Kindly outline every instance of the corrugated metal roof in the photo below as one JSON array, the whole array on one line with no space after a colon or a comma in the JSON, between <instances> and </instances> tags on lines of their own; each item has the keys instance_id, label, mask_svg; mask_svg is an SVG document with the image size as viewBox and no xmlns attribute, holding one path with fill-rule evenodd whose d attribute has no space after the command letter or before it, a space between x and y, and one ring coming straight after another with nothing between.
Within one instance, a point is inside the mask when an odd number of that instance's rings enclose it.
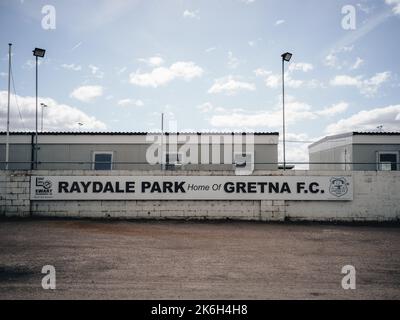
<instances>
[{"instance_id":1,"label":"corrugated metal roof","mask_svg":"<svg viewBox=\"0 0 400 320\"><path fill-rule=\"evenodd\" d=\"M325 137L309 145L308 148L310 148L321 143L334 139L343 138L355 135L400 135L400 130L399 132L395 132L371 131L366 131L364 132L360 131L352 131L354 132L350 132L339 134L328 136Z\"/></svg>"},{"instance_id":2,"label":"corrugated metal roof","mask_svg":"<svg viewBox=\"0 0 400 320\"><path fill-rule=\"evenodd\" d=\"M398 132L380 132L368 131L366 132L358 131L356 132L352 132L353 135L400 135L400 131Z\"/></svg>"},{"instance_id":3,"label":"corrugated metal roof","mask_svg":"<svg viewBox=\"0 0 400 320\"><path fill-rule=\"evenodd\" d=\"M87 132L89 131L82 132L60 131L55 131L53 132L39 132L38 135L140 135L155 134L159 134L162 132ZM197 135L206 134L224 135L229 134L243 134L266 135L279 135L279 132L219 132L212 131L208 132L164 132L165 135L174 134L199 134ZM31 135L36 133L33 131L15 131L9 133L12 135ZM2 131L4 132L0 132L0 135L6 135L6 132Z\"/></svg>"}]
</instances>

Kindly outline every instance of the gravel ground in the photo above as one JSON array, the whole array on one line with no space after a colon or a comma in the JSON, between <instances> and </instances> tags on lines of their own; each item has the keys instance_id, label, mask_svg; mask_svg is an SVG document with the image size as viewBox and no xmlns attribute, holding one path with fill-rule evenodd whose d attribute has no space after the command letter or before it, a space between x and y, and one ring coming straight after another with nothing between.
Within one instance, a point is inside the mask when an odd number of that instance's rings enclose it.
<instances>
[{"instance_id":1,"label":"gravel ground","mask_svg":"<svg viewBox=\"0 0 400 320\"><path fill-rule=\"evenodd\" d=\"M379 226L347 226L308 224L273 224L238 222L99 221L81 220L0 220L0 299L400 299L400 228ZM341 267L349 264L355 266L357 273L356 290L343 290L341 286ZM41 286L41 270L43 265L52 265L56 268L57 290L44 290Z\"/></svg>"}]
</instances>

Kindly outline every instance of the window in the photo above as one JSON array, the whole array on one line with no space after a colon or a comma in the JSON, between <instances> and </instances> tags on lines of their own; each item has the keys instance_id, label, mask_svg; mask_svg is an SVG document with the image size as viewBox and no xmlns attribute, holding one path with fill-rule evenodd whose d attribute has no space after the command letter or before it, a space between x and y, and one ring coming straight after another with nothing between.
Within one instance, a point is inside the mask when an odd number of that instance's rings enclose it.
<instances>
[{"instance_id":1,"label":"window","mask_svg":"<svg viewBox=\"0 0 400 320\"><path fill-rule=\"evenodd\" d=\"M93 169L96 170L112 170L112 168L113 152L94 152L93 155Z\"/></svg>"},{"instance_id":2,"label":"window","mask_svg":"<svg viewBox=\"0 0 400 320\"><path fill-rule=\"evenodd\" d=\"M167 165L176 164L180 164L182 161L182 154L180 153L167 153L166 156L166 163Z\"/></svg>"},{"instance_id":3,"label":"window","mask_svg":"<svg viewBox=\"0 0 400 320\"><path fill-rule=\"evenodd\" d=\"M166 153L165 156L165 169L170 170L175 170L181 167L182 163L182 153Z\"/></svg>"},{"instance_id":4,"label":"window","mask_svg":"<svg viewBox=\"0 0 400 320\"><path fill-rule=\"evenodd\" d=\"M249 174L254 171L254 166L253 157L254 159L253 153L235 153L234 156L234 160L235 174L240 175L244 175Z\"/></svg>"},{"instance_id":5,"label":"window","mask_svg":"<svg viewBox=\"0 0 400 320\"><path fill-rule=\"evenodd\" d=\"M377 153L377 170L389 171L396 170L397 170L398 166L399 158L399 153L397 152L390 152L382 151Z\"/></svg>"},{"instance_id":6,"label":"window","mask_svg":"<svg viewBox=\"0 0 400 320\"><path fill-rule=\"evenodd\" d=\"M251 163L251 154L241 153L235 153L234 156L234 162L236 167L241 168L245 168L247 165L247 163Z\"/></svg>"}]
</instances>

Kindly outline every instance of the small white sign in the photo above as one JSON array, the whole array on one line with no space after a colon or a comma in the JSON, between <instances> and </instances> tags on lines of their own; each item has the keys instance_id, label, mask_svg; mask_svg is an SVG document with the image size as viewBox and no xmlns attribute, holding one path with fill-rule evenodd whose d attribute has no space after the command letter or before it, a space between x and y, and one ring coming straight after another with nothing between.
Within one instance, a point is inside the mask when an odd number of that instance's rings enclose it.
<instances>
[{"instance_id":1,"label":"small white sign","mask_svg":"<svg viewBox=\"0 0 400 320\"><path fill-rule=\"evenodd\" d=\"M351 176L31 176L31 200L330 200L353 200L353 184Z\"/></svg>"}]
</instances>

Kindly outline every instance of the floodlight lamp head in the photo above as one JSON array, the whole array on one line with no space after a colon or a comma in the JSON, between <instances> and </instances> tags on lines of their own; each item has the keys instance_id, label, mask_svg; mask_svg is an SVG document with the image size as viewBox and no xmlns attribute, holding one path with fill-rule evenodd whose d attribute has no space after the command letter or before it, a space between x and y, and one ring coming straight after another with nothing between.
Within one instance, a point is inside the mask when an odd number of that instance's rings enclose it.
<instances>
[{"instance_id":1,"label":"floodlight lamp head","mask_svg":"<svg viewBox=\"0 0 400 320\"><path fill-rule=\"evenodd\" d=\"M45 55L46 50L45 49L36 48L33 50L33 54L36 58L37 57L43 58Z\"/></svg>"}]
</instances>

